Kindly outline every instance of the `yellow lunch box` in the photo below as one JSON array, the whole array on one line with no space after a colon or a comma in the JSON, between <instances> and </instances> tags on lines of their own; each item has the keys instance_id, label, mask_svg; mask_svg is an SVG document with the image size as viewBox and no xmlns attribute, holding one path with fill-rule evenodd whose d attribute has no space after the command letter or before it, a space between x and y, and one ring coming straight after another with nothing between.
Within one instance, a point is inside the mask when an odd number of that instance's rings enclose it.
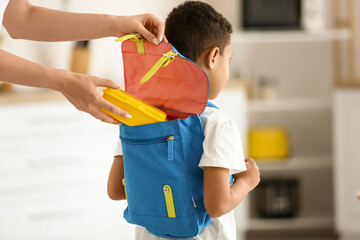
<instances>
[{"instance_id":1,"label":"yellow lunch box","mask_svg":"<svg viewBox=\"0 0 360 240\"><path fill-rule=\"evenodd\" d=\"M167 116L166 113L155 107L130 94L120 89L105 88L103 91L103 98L111 103L128 112L132 115L132 118L126 118L113 113L106 110L101 108L101 110L110 116L125 124L129 126L143 125L148 124L165 121Z\"/></svg>"},{"instance_id":2,"label":"yellow lunch box","mask_svg":"<svg viewBox=\"0 0 360 240\"><path fill-rule=\"evenodd\" d=\"M269 159L280 160L289 157L289 149L288 138L287 133L285 129L280 127L257 127L255 128L251 128L249 132L249 157L256 159L264 159L262 160Z\"/></svg>"}]
</instances>

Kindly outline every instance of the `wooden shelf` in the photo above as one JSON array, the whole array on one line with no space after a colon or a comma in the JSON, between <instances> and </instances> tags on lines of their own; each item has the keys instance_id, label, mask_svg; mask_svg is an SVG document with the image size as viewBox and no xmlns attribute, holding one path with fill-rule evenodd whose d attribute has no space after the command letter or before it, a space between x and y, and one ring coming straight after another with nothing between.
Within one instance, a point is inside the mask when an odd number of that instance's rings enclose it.
<instances>
[{"instance_id":1,"label":"wooden shelf","mask_svg":"<svg viewBox=\"0 0 360 240\"><path fill-rule=\"evenodd\" d=\"M282 230L287 229L285 230L304 229L318 229L331 228L334 226L334 222L333 217L301 217L297 218L275 219L250 219L249 226L248 230L256 231L267 230Z\"/></svg>"},{"instance_id":2,"label":"wooden shelf","mask_svg":"<svg viewBox=\"0 0 360 240\"><path fill-rule=\"evenodd\" d=\"M248 103L248 110L250 113L263 112L269 112L292 111L312 110L327 109L331 109L331 100L327 98L298 98L296 99L286 99L264 100L250 100Z\"/></svg>"},{"instance_id":3,"label":"wooden shelf","mask_svg":"<svg viewBox=\"0 0 360 240\"><path fill-rule=\"evenodd\" d=\"M328 29L330 30L312 31L299 30L289 31L238 31L233 34L234 43L241 43L245 44L250 43L288 43L311 42L317 42L332 41L337 40L342 41L350 39L350 33L348 29Z\"/></svg>"},{"instance_id":4,"label":"wooden shelf","mask_svg":"<svg viewBox=\"0 0 360 240\"><path fill-rule=\"evenodd\" d=\"M261 172L283 172L311 170L332 169L332 158L329 156L322 156L316 157L310 156L312 157L295 157L283 160L278 159L270 160L256 160Z\"/></svg>"}]
</instances>

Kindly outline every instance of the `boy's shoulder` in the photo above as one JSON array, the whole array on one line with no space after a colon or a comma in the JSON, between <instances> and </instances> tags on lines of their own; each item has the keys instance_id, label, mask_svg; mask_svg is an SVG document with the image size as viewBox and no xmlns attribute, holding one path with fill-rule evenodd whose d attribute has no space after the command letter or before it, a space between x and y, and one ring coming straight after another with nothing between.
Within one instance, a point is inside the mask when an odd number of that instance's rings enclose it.
<instances>
[{"instance_id":1,"label":"boy's shoulder","mask_svg":"<svg viewBox=\"0 0 360 240\"><path fill-rule=\"evenodd\" d=\"M207 106L204 110L202 114L201 113L200 118L203 124L203 128L217 127L226 126L236 127L236 123L235 122L230 116L220 109L219 109L212 107Z\"/></svg>"}]
</instances>

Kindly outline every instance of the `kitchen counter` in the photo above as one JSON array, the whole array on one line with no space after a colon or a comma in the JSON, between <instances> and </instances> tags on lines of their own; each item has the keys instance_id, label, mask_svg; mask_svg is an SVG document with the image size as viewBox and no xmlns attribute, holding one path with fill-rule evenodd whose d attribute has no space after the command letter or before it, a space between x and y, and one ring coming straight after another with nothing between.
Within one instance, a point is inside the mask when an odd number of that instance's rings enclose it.
<instances>
[{"instance_id":1,"label":"kitchen counter","mask_svg":"<svg viewBox=\"0 0 360 240\"><path fill-rule=\"evenodd\" d=\"M43 89L37 89L39 90L29 91L16 91L16 90L9 92L1 92L0 95L0 105L9 104L27 103L34 102L58 101L60 101L66 100L66 98L60 93L55 91Z\"/></svg>"}]
</instances>

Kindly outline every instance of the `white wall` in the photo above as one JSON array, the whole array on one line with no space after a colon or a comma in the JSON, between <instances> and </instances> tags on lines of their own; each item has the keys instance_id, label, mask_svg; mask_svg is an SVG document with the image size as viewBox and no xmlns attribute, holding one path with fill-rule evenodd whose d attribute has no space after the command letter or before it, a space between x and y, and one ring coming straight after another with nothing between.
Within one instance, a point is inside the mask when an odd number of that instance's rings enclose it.
<instances>
[{"instance_id":1,"label":"white wall","mask_svg":"<svg viewBox=\"0 0 360 240\"><path fill-rule=\"evenodd\" d=\"M252 73L253 86L255 89L259 78L262 76L269 76L274 78L277 82L277 90L279 97L285 98L298 97L320 97L329 96L332 88L332 78L333 74L332 65L332 46L330 42L308 42L304 43L300 42L296 42L286 43L280 42L278 43L259 43L237 44L234 48L234 55L232 65L232 71L236 73L242 69L249 69Z\"/></svg>"},{"instance_id":2,"label":"white wall","mask_svg":"<svg viewBox=\"0 0 360 240\"><path fill-rule=\"evenodd\" d=\"M252 42L244 42L235 40L242 34L249 34L240 30L241 14L241 10L240 1L230 0L219 1L215 0L208 0L214 2L218 9L224 12L233 26L234 30L238 32L235 38L234 54L231 66L231 72L235 76L245 70L251 73L252 87L256 89L260 76L268 76L274 78L278 85L277 90L279 97L285 98L298 97L321 97L330 96L332 87L333 69L332 41L292 41L288 42L280 36L278 41L262 41L262 38L274 37L266 35L269 33L259 34L259 40ZM324 28L330 28L331 12L331 6L330 1L326 1L324 5ZM291 39L291 31L287 32Z\"/></svg>"},{"instance_id":3,"label":"white wall","mask_svg":"<svg viewBox=\"0 0 360 240\"><path fill-rule=\"evenodd\" d=\"M356 11L355 15L356 21L356 47L357 65L357 77L359 80L360 76L360 1L355 1L356 7L355 6Z\"/></svg>"}]
</instances>

